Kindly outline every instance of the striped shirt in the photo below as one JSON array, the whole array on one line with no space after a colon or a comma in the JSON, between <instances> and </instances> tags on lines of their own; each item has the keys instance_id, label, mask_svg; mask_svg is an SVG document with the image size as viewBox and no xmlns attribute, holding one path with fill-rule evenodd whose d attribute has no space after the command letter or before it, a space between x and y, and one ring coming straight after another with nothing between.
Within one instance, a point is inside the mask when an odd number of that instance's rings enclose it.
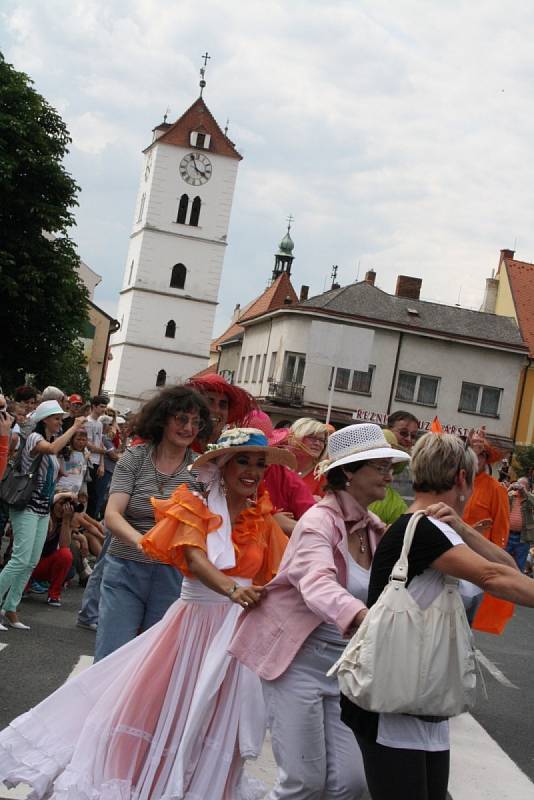
<instances>
[{"instance_id":1,"label":"striped shirt","mask_svg":"<svg viewBox=\"0 0 534 800\"><path fill-rule=\"evenodd\" d=\"M127 449L116 464L110 488L110 494L123 493L130 495L130 500L124 514L126 521L138 532L143 534L149 531L155 524L153 509L150 503L150 497L168 498L179 485L185 483L193 490L198 491L202 488L195 476L188 470L188 466L194 462L196 455L187 448L184 460L177 471L172 475L167 475L156 469L153 459L153 444L141 444ZM154 562L135 546L125 543L117 537L113 535L109 550L110 555L145 563Z\"/></svg>"},{"instance_id":2,"label":"striped shirt","mask_svg":"<svg viewBox=\"0 0 534 800\"><path fill-rule=\"evenodd\" d=\"M40 462L36 484L29 503L26 509L44 517L49 514L53 495L53 486L51 496L47 496L42 494L46 481L47 474L49 467L52 469L52 481L54 485L57 480L59 469L59 462L57 456L50 454L44 454ZM41 434L34 432L29 434L24 446L21 456L21 473L28 473L38 453L31 453L44 438Z\"/></svg>"}]
</instances>

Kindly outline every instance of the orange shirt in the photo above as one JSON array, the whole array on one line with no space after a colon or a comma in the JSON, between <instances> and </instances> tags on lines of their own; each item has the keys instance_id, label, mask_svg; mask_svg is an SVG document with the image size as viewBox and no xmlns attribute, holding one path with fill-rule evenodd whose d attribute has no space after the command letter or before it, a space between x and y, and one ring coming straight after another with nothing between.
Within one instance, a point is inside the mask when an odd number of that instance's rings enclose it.
<instances>
[{"instance_id":1,"label":"orange shirt","mask_svg":"<svg viewBox=\"0 0 534 800\"><path fill-rule=\"evenodd\" d=\"M175 566L186 576L193 577L188 569L183 546L197 547L207 553L207 537L221 525L221 518L210 511L201 498L191 492L183 483L176 489L171 498L164 500L151 498L157 524L143 537L141 545L145 553L161 562ZM253 579L256 584L265 584L275 576L288 540L271 515L273 508L267 493L259 497L256 503L242 512L234 523L232 537L236 558L236 566L222 571L227 575Z\"/></svg>"},{"instance_id":2,"label":"orange shirt","mask_svg":"<svg viewBox=\"0 0 534 800\"><path fill-rule=\"evenodd\" d=\"M485 537L501 547L505 547L508 539L509 531L509 501L507 491L504 486L487 473L483 472L475 476L473 492L464 509L463 520L471 526L484 519L492 519L492 526L482 531Z\"/></svg>"}]
</instances>

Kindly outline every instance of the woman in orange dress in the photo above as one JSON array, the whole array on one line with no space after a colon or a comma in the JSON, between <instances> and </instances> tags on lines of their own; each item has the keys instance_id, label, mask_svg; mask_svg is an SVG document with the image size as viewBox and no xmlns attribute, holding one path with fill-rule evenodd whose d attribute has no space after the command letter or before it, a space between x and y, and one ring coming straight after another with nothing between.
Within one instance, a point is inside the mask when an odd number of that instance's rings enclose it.
<instances>
[{"instance_id":1,"label":"woman in orange dress","mask_svg":"<svg viewBox=\"0 0 534 800\"><path fill-rule=\"evenodd\" d=\"M204 798L215 800L257 800L265 790L243 772L244 759L258 755L264 737L264 709L260 683L256 676L229 656L227 649L240 613L261 601L264 586L276 573L287 539L272 518L269 496L254 497L268 463L279 463L294 467L294 459L284 450L268 447L264 434L254 429L227 430L193 465L207 489L205 500L182 484L168 500L152 500L157 523L140 544L146 553L179 568L185 574L181 596L158 623L63 686L35 708L13 721L0 735L0 777L8 786L29 782L34 800L45 797L57 800L172 800Z\"/></svg>"}]
</instances>

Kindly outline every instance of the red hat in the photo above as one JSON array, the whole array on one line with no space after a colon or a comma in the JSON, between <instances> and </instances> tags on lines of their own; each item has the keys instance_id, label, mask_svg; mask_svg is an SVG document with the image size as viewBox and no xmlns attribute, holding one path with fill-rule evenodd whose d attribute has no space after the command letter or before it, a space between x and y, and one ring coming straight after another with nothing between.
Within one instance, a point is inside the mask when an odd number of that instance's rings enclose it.
<instances>
[{"instance_id":1,"label":"red hat","mask_svg":"<svg viewBox=\"0 0 534 800\"><path fill-rule=\"evenodd\" d=\"M194 378L189 380L187 384L201 393L214 392L226 395L229 405L228 424L240 424L245 417L253 410L257 408L257 403L254 397L246 391L228 383L225 378L218 374L209 374L199 378Z\"/></svg>"},{"instance_id":2,"label":"red hat","mask_svg":"<svg viewBox=\"0 0 534 800\"><path fill-rule=\"evenodd\" d=\"M247 427L254 428L263 431L269 442L269 446L275 447L286 443L290 433L289 428L278 429L274 429L270 417L264 412L260 410L254 410L245 418L243 425Z\"/></svg>"},{"instance_id":3,"label":"red hat","mask_svg":"<svg viewBox=\"0 0 534 800\"><path fill-rule=\"evenodd\" d=\"M82 397L78 394L73 394L68 397L69 404L70 403L76 403L81 405L84 402Z\"/></svg>"}]
</instances>

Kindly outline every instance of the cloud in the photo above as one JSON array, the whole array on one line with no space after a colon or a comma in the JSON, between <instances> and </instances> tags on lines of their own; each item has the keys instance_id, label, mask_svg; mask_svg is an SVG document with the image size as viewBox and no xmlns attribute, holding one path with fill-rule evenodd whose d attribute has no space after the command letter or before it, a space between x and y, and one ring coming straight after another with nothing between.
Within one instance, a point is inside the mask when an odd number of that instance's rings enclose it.
<instances>
[{"instance_id":1,"label":"cloud","mask_svg":"<svg viewBox=\"0 0 534 800\"><path fill-rule=\"evenodd\" d=\"M35 80L37 89L62 111L74 139L67 166L82 186L75 236L84 259L105 277L96 296L111 304L120 289L141 165L141 152L168 106L176 119L197 95L200 55L207 46L212 56L208 69L207 103L222 127L230 117L229 133L245 157L240 165L218 312L218 329L225 325L234 306L263 290L271 273L273 255L285 229L287 214L294 214L295 284L308 283L313 293L323 290L334 263L345 283L374 266L379 286L392 292L399 272L423 277L423 296L455 304L460 290L463 303L477 308L500 248L517 246L518 257L534 261L532 219L534 112L531 88L534 76L534 10L528 0L516 0L510 9L495 0L474 0L470 3L410 0L294 0L204 2L201 15L195 0L169 4L154 0L69 0L49 0L45 3L6 0L2 14L6 57ZM238 289L246 273L247 297Z\"/></svg>"}]
</instances>

